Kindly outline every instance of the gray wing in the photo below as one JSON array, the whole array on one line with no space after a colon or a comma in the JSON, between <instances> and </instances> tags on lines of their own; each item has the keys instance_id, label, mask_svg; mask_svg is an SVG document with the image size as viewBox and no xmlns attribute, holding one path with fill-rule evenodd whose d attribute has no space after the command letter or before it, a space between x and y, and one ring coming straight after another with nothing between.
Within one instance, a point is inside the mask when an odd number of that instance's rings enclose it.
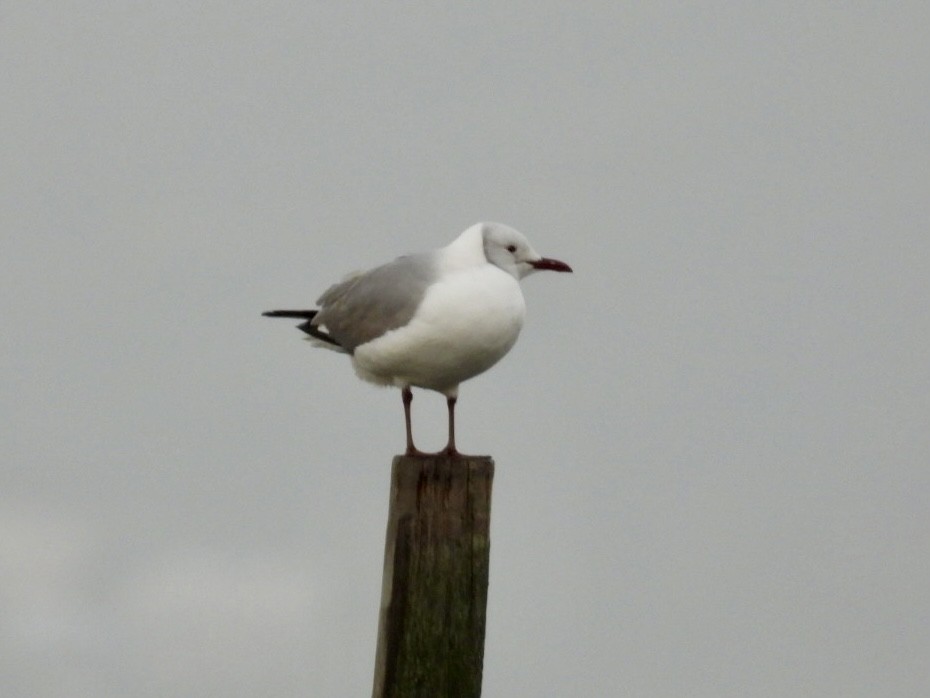
<instances>
[{"instance_id":1,"label":"gray wing","mask_svg":"<svg viewBox=\"0 0 930 698\"><path fill-rule=\"evenodd\" d=\"M358 346L374 339L393 329L406 325L414 315L428 288L436 278L435 254L420 254L401 257L387 264L350 277L326 290L317 302L321 309L313 320L314 325L325 326L330 335L351 354Z\"/></svg>"}]
</instances>

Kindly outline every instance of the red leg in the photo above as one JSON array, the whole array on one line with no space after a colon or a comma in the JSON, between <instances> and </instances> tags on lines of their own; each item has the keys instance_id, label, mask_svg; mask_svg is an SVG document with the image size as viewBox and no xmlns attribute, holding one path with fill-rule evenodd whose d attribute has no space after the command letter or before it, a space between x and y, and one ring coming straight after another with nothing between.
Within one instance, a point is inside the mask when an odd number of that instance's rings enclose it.
<instances>
[{"instance_id":1,"label":"red leg","mask_svg":"<svg viewBox=\"0 0 930 698\"><path fill-rule=\"evenodd\" d=\"M413 455L417 453L414 445L412 436L411 413L411 405L413 398L412 392L408 387L402 388L402 398L404 406L406 433L406 455Z\"/></svg>"},{"instance_id":2,"label":"red leg","mask_svg":"<svg viewBox=\"0 0 930 698\"><path fill-rule=\"evenodd\" d=\"M458 456L460 455L456 448L455 441L455 422L454 413L457 400L457 396L447 396L448 418L448 442L446 448L442 453L449 456Z\"/></svg>"}]
</instances>

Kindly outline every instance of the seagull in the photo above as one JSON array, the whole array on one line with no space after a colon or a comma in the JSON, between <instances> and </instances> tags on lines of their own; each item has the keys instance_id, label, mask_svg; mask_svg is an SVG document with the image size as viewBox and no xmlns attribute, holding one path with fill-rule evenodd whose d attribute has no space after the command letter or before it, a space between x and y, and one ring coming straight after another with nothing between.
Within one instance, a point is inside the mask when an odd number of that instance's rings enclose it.
<instances>
[{"instance_id":1,"label":"seagull","mask_svg":"<svg viewBox=\"0 0 930 698\"><path fill-rule=\"evenodd\" d=\"M403 256L367 271L353 273L324 292L317 302L318 309L266 311L263 316L304 319L298 326L315 345L350 355L356 374L366 382L401 388L405 415L407 456L428 456L414 447L411 423L412 387L433 390L446 396L448 415L448 444L438 455L461 456L455 445L455 408L460 384L488 370L512 348L523 325L526 304L518 281L539 270L572 272L566 263L539 255L520 232L502 223L484 222L469 227L447 246L430 252Z\"/></svg>"}]
</instances>

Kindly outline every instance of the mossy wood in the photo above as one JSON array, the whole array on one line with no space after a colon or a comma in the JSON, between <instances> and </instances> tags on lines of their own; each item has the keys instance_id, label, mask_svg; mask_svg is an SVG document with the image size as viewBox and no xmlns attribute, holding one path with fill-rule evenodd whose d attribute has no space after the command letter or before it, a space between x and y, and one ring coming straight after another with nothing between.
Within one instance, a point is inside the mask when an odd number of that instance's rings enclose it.
<instances>
[{"instance_id":1,"label":"mossy wood","mask_svg":"<svg viewBox=\"0 0 930 698\"><path fill-rule=\"evenodd\" d=\"M494 465L491 457L397 456L393 462L373 698L479 698L481 690L489 564L489 522Z\"/></svg>"}]
</instances>

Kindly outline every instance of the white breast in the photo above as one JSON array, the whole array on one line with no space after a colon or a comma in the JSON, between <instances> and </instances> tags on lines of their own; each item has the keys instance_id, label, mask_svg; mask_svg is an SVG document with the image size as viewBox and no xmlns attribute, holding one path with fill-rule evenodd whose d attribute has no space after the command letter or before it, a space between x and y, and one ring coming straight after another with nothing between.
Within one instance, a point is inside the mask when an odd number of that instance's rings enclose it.
<instances>
[{"instance_id":1,"label":"white breast","mask_svg":"<svg viewBox=\"0 0 930 698\"><path fill-rule=\"evenodd\" d=\"M352 359L360 377L376 383L420 387L453 394L458 384L487 370L503 357L515 343L523 324L525 304L518 280L493 265L483 264L444 274L441 280L429 288L414 316L409 323L357 348Z\"/></svg>"}]
</instances>

